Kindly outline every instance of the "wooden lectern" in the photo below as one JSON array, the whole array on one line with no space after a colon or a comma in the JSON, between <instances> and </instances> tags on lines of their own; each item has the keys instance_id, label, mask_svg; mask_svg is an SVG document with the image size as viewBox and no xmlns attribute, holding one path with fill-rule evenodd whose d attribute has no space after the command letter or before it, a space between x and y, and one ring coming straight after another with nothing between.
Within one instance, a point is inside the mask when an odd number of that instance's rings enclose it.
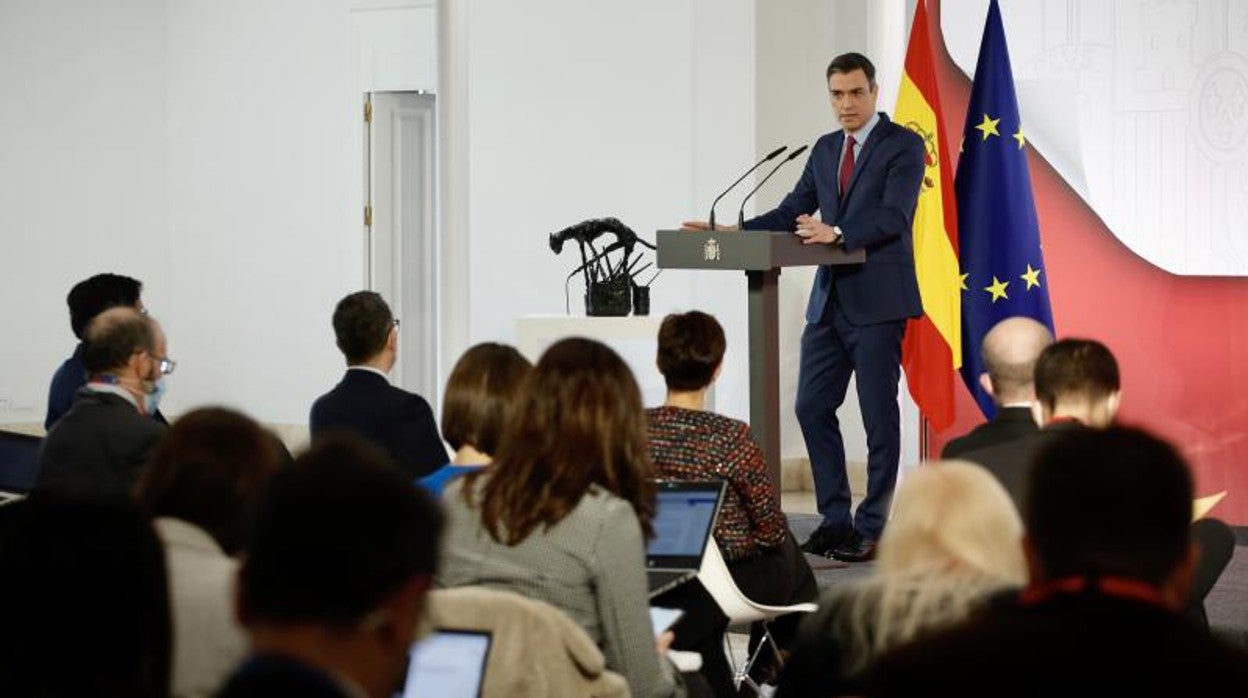
<instances>
[{"instance_id":1,"label":"wooden lectern","mask_svg":"<svg viewBox=\"0 0 1248 698\"><path fill-rule=\"evenodd\" d=\"M779 492L781 487L780 469L778 278L782 267L795 266L862 264L866 258L865 250L848 252L837 245L805 245L800 237L790 232L756 231L701 231L659 230L656 236L657 247L656 260L658 268L744 270L747 277L748 294L750 390L750 424L754 437L762 448L770 475Z\"/></svg>"}]
</instances>

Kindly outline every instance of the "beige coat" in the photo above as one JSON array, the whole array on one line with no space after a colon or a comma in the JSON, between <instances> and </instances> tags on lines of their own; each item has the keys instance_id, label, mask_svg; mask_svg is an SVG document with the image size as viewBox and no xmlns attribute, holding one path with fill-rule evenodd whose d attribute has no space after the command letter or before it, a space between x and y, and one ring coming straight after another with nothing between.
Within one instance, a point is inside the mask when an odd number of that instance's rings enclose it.
<instances>
[{"instance_id":1,"label":"beige coat","mask_svg":"<svg viewBox=\"0 0 1248 698\"><path fill-rule=\"evenodd\" d=\"M487 663L483 695L513 698L560 696L574 696L590 698L613 698L630 696L624 677L606 670L604 656L582 628L553 606L509 592L478 587L461 587L453 589L432 591L429 596L427 620L436 627L441 628L492 632L492 640Z\"/></svg>"},{"instance_id":2,"label":"beige coat","mask_svg":"<svg viewBox=\"0 0 1248 698\"><path fill-rule=\"evenodd\" d=\"M212 695L247 651L247 639L234 620L232 598L237 562L226 555L207 532L187 522L172 518L159 518L153 523L165 546L173 629L173 650L172 695L178 698Z\"/></svg>"}]
</instances>

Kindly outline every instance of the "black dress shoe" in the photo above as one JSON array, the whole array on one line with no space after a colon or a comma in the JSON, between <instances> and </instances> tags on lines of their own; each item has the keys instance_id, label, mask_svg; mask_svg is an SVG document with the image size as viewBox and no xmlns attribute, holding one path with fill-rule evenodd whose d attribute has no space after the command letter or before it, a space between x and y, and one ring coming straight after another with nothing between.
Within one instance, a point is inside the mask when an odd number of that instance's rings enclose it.
<instances>
[{"instance_id":1,"label":"black dress shoe","mask_svg":"<svg viewBox=\"0 0 1248 698\"><path fill-rule=\"evenodd\" d=\"M805 553L822 556L826 556L847 540L847 534L832 528L820 527L813 532L807 541L799 547Z\"/></svg>"},{"instance_id":2,"label":"black dress shoe","mask_svg":"<svg viewBox=\"0 0 1248 698\"><path fill-rule=\"evenodd\" d=\"M877 541L873 539L862 536L855 531L842 544L831 551L828 555L837 560L845 562L864 562L874 559Z\"/></svg>"}]
</instances>

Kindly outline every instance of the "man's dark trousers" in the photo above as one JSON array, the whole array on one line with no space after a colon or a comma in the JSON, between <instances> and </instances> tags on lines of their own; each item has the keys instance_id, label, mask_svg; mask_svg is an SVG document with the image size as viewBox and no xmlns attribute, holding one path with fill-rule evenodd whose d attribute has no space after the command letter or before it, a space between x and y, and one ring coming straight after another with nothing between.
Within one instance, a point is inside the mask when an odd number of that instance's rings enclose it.
<instances>
[{"instance_id":1,"label":"man's dark trousers","mask_svg":"<svg viewBox=\"0 0 1248 698\"><path fill-rule=\"evenodd\" d=\"M833 293L819 321L807 324L801 339L801 355L796 411L811 461L818 509L823 518L820 526L847 534L853 528L866 538L877 539L883 530L895 484L900 454L899 411L897 392L900 370L901 343L906 320L855 326L848 321ZM845 466L845 451L836 411L843 404L851 374L856 375L856 386L869 449L867 495L851 520L851 493Z\"/></svg>"}]
</instances>

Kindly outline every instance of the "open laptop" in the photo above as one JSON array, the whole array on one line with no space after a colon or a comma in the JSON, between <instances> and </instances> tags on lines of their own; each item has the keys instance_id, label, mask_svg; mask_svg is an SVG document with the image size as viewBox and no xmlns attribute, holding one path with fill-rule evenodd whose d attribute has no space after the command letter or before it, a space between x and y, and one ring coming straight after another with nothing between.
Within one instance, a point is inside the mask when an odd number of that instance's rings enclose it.
<instances>
[{"instance_id":1,"label":"open laptop","mask_svg":"<svg viewBox=\"0 0 1248 698\"><path fill-rule=\"evenodd\" d=\"M482 693L486 665L492 639L490 632L444 629L439 629L414 644L409 653L409 662L404 683L394 698L420 698L431 696L442 698L479 698Z\"/></svg>"},{"instance_id":2,"label":"open laptop","mask_svg":"<svg viewBox=\"0 0 1248 698\"><path fill-rule=\"evenodd\" d=\"M703 554L711 538L725 489L724 481L657 481L657 510L653 522L655 537L648 543L646 558L649 593L651 599L695 577L700 567Z\"/></svg>"}]
</instances>

